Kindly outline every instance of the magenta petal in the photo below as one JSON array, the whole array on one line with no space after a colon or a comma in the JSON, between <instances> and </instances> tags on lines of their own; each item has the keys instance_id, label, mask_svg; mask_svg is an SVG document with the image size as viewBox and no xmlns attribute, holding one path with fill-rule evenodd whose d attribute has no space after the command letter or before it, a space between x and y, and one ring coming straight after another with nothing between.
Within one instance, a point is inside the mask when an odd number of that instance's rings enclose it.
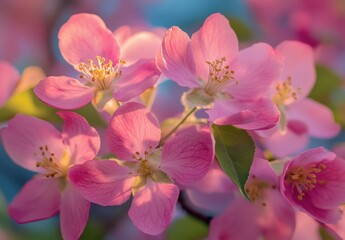
<instances>
[{"instance_id":1,"label":"magenta petal","mask_svg":"<svg viewBox=\"0 0 345 240\"><path fill-rule=\"evenodd\" d=\"M60 203L60 192L58 183L57 179L51 178L34 178L27 182L24 186L9 205L8 208L8 212L12 219L13 219L18 223L25 223L49 218L55 215L59 211Z\"/></svg>"},{"instance_id":2,"label":"magenta petal","mask_svg":"<svg viewBox=\"0 0 345 240\"><path fill-rule=\"evenodd\" d=\"M67 110L79 108L87 104L92 100L93 96L94 89L90 87L85 86L75 79L63 76L57 77L48 77L39 82L37 86L33 89L38 98L47 104L54 107Z\"/></svg>"},{"instance_id":3,"label":"magenta petal","mask_svg":"<svg viewBox=\"0 0 345 240\"><path fill-rule=\"evenodd\" d=\"M111 31L106 26L102 19L96 15L83 13L73 15L60 29L58 36L59 40L59 47L65 60L72 65L77 65L90 59L95 59L96 55L103 57L107 60L111 60L113 63L117 63L119 58L119 48Z\"/></svg>"},{"instance_id":4,"label":"magenta petal","mask_svg":"<svg viewBox=\"0 0 345 240\"><path fill-rule=\"evenodd\" d=\"M81 164L86 161L91 160L95 157L100 147L100 138L96 130L92 127L89 124L82 116L72 112L59 112L58 115L64 120L64 124L63 128L62 135L67 144L68 144L71 156L71 160L70 164Z\"/></svg>"},{"instance_id":5,"label":"magenta petal","mask_svg":"<svg viewBox=\"0 0 345 240\"><path fill-rule=\"evenodd\" d=\"M222 239L227 240L248 240L259 239L261 232L259 227L256 221L259 214L258 210L255 205L251 203L243 198L239 198L232 202L223 214L216 217L211 221L209 235L209 240L218 240Z\"/></svg>"},{"instance_id":6,"label":"magenta petal","mask_svg":"<svg viewBox=\"0 0 345 240\"><path fill-rule=\"evenodd\" d=\"M135 154L145 157L144 151L151 152L158 145L161 133L157 119L154 116L145 106L134 102L132 103L128 103L120 107L115 113L110 121L106 136L110 150L121 160L133 160L132 156Z\"/></svg>"},{"instance_id":7,"label":"magenta petal","mask_svg":"<svg viewBox=\"0 0 345 240\"><path fill-rule=\"evenodd\" d=\"M61 201L60 212L60 224L61 228L62 236L64 240L72 240L79 239L86 225L88 219L90 206L90 202L88 201L69 184L67 186L63 193Z\"/></svg>"},{"instance_id":8,"label":"magenta petal","mask_svg":"<svg viewBox=\"0 0 345 240\"><path fill-rule=\"evenodd\" d=\"M103 206L119 205L128 200L131 194L133 178L129 173L129 169L119 166L114 160L90 160L81 165L76 165L71 168L68 173L69 178L75 188L88 200Z\"/></svg>"},{"instance_id":9,"label":"magenta petal","mask_svg":"<svg viewBox=\"0 0 345 240\"><path fill-rule=\"evenodd\" d=\"M195 59L196 67L198 75L201 79L208 79L209 71L209 65L207 65L205 61L211 62L226 57L228 61L233 59L237 55L238 51L238 40L236 34L230 26L229 22L222 14L217 13L208 17L205 21L202 27L198 31L194 33L191 39L194 59Z\"/></svg>"},{"instance_id":10,"label":"magenta petal","mask_svg":"<svg viewBox=\"0 0 345 240\"><path fill-rule=\"evenodd\" d=\"M190 41L189 36L178 27L172 27L167 31L165 36L163 40L162 47L161 51L157 55L157 64L162 73L169 78L177 83L181 86L192 88L199 87L200 83L198 82L195 70L195 66L191 50Z\"/></svg>"},{"instance_id":11,"label":"magenta petal","mask_svg":"<svg viewBox=\"0 0 345 240\"><path fill-rule=\"evenodd\" d=\"M284 41L277 46L276 49L284 58L284 67L280 77L280 81L286 81L290 77L292 81L292 86L296 89L302 89L299 93L299 98L303 98L309 95L310 92L315 83L316 77L314 62L313 49L308 45L301 42L295 41Z\"/></svg>"},{"instance_id":12,"label":"magenta petal","mask_svg":"<svg viewBox=\"0 0 345 240\"><path fill-rule=\"evenodd\" d=\"M153 235L157 235L163 231L167 227L171 221L176 203L178 198L179 190L177 186L173 184L161 183L157 183L147 179L146 185L139 190L135 195L130 208L128 214L135 226L145 233Z\"/></svg>"},{"instance_id":13,"label":"magenta petal","mask_svg":"<svg viewBox=\"0 0 345 240\"><path fill-rule=\"evenodd\" d=\"M170 139L165 144L163 148L162 158L160 164L160 168L177 182L178 184L187 185L194 183L202 178L209 170L214 158L214 148L212 139L210 133L202 130L201 132L193 134L181 134Z\"/></svg>"},{"instance_id":14,"label":"magenta petal","mask_svg":"<svg viewBox=\"0 0 345 240\"><path fill-rule=\"evenodd\" d=\"M147 89L154 86L157 81L159 77L160 73L155 64L154 60L147 60L143 59L126 68L122 68L122 73L121 77L117 80L113 86L114 88L113 97L118 100L122 102L127 101L139 95Z\"/></svg>"},{"instance_id":15,"label":"magenta petal","mask_svg":"<svg viewBox=\"0 0 345 240\"><path fill-rule=\"evenodd\" d=\"M11 65L8 62L4 61L0 61L0 73L1 71L0 77L0 81L1 85L0 90L0 108L3 106L10 97L14 91L16 86L19 81L20 76L18 71Z\"/></svg>"},{"instance_id":16,"label":"magenta petal","mask_svg":"<svg viewBox=\"0 0 345 240\"><path fill-rule=\"evenodd\" d=\"M234 69L234 77L238 84L230 84L227 90L233 97L246 100L253 99L258 97L267 95L270 88L271 83L279 78L282 67L282 58L272 47L264 43L258 43L240 51L237 58L230 64L230 69Z\"/></svg>"},{"instance_id":17,"label":"magenta petal","mask_svg":"<svg viewBox=\"0 0 345 240\"><path fill-rule=\"evenodd\" d=\"M60 159L65 147L60 132L55 129L50 123L30 116L17 115L8 122L8 127L3 128L1 131L2 140L6 151L13 161L17 164L31 171L38 172L42 170L36 166L36 161L42 161L42 157L40 147L44 149L47 145L50 152L55 154L56 159Z\"/></svg>"},{"instance_id":18,"label":"magenta petal","mask_svg":"<svg viewBox=\"0 0 345 240\"><path fill-rule=\"evenodd\" d=\"M306 98L295 103L290 105L289 106L287 113L289 120L297 120L301 121L305 123L308 129L309 134L314 137L321 138L330 138L336 136L340 131L340 125L335 122L332 111L327 107L311 99Z\"/></svg>"},{"instance_id":19,"label":"magenta petal","mask_svg":"<svg viewBox=\"0 0 345 240\"><path fill-rule=\"evenodd\" d=\"M217 99L213 108L206 111L209 116L209 121L221 125L233 125L239 128L250 130L266 129L274 126L278 123L280 113L276 106L273 102L266 98L260 98L254 101L242 101L230 99Z\"/></svg>"},{"instance_id":20,"label":"magenta petal","mask_svg":"<svg viewBox=\"0 0 345 240\"><path fill-rule=\"evenodd\" d=\"M332 161L324 162L326 168L324 169L317 175L318 179L327 181L323 184L317 185L317 188L313 191L310 192L312 202L316 206L323 208L335 208L345 202L345 159L337 158Z\"/></svg>"}]
</instances>

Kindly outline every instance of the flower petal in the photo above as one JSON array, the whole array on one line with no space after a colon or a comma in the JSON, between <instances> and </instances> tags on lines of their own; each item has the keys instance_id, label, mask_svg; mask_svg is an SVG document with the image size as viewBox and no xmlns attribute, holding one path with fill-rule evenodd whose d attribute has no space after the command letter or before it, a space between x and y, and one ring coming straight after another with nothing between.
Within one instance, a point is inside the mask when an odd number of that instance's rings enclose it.
<instances>
[{"instance_id":1,"label":"flower petal","mask_svg":"<svg viewBox=\"0 0 345 240\"><path fill-rule=\"evenodd\" d=\"M62 236L64 240L72 240L79 239L86 225L88 219L90 206L90 202L88 201L69 184L67 186L63 193L61 201L60 212L60 224L61 228Z\"/></svg>"},{"instance_id":2,"label":"flower petal","mask_svg":"<svg viewBox=\"0 0 345 240\"><path fill-rule=\"evenodd\" d=\"M341 131L340 125L335 122L332 111L327 107L311 99L306 98L295 103L290 105L289 106L287 113L289 120L297 120L301 121L306 124L309 134L314 137L321 138L329 138L334 137Z\"/></svg>"},{"instance_id":3,"label":"flower petal","mask_svg":"<svg viewBox=\"0 0 345 240\"><path fill-rule=\"evenodd\" d=\"M277 46L276 49L284 58L284 64L283 71L279 79L282 81L286 81L290 76L292 81L292 86L296 89L302 89L299 93L299 98L303 98L309 95L310 92L315 83L316 79L316 75L314 63L313 49L308 45L301 42L295 41L284 41Z\"/></svg>"},{"instance_id":4,"label":"flower petal","mask_svg":"<svg viewBox=\"0 0 345 240\"><path fill-rule=\"evenodd\" d=\"M39 82L37 86L33 89L38 98L47 104L54 107L67 110L79 108L85 105L91 101L93 97L93 93L94 89L90 87L85 86L75 79L63 76L57 77L51 76L53 77L48 77Z\"/></svg>"},{"instance_id":5,"label":"flower petal","mask_svg":"<svg viewBox=\"0 0 345 240\"><path fill-rule=\"evenodd\" d=\"M229 21L222 15L218 13L213 14L206 19L202 27L198 31L193 34L191 39L194 59L195 59L196 67L198 75L201 79L207 80L209 75L209 65L206 64L205 61L211 61L219 60L226 57L228 62L236 56L238 52L238 40L236 34L230 26Z\"/></svg>"},{"instance_id":6,"label":"flower petal","mask_svg":"<svg viewBox=\"0 0 345 240\"><path fill-rule=\"evenodd\" d=\"M133 178L129 173L129 169L119 166L114 160L90 160L81 165L76 165L71 168L68 173L69 178L75 188L88 200L103 206L120 205L129 199L131 193Z\"/></svg>"},{"instance_id":7,"label":"flower petal","mask_svg":"<svg viewBox=\"0 0 345 240\"><path fill-rule=\"evenodd\" d=\"M71 152L71 158L72 162L69 164L81 164L86 161L91 160L95 157L100 147L100 138L96 130L92 127L89 124L82 116L72 112L59 112L58 115L64 120L64 124L63 128L62 135L64 139L68 145Z\"/></svg>"},{"instance_id":8,"label":"flower petal","mask_svg":"<svg viewBox=\"0 0 345 240\"><path fill-rule=\"evenodd\" d=\"M160 139L160 135L161 133L157 119L154 116L145 106L134 102L132 103L128 103L120 107L115 113L110 121L106 136L110 150L121 160L133 160L132 156L137 153L137 157L145 157L145 151L150 152L157 146Z\"/></svg>"},{"instance_id":9,"label":"flower petal","mask_svg":"<svg viewBox=\"0 0 345 240\"><path fill-rule=\"evenodd\" d=\"M179 28L175 26L171 28L167 31L165 36L163 40L161 51L157 55L157 64L162 73L172 80L179 84L181 86L192 88L200 86L200 85L197 79L193 57L192 55L189 36Z\"/></svg>"},{"instance_id":10,"label":"flower petal","mask_svg":"<svg viewBox=\"0 0 345 240\"><path fill-rule=\"evenodd\" d=\"M273 102L266 98L260 98L254 101L242 101L231 99L217 99L213 108L206 111L209 116L209 121L221 125L233 125L239 128L250 130L265 129L270 128L276 125L279 119L279 111L276 106Z\"/></svg>"},{"instance_id":11,"label":"flower petal","mask_svg":"<svg viewBox=\"0 0 345 240\"><path fill-rule=\"evenodd\" d=\"M161 162L160 163L160 168L177 182L178 184L187 185L194 183L204 177L210 168L214 158L214 145L210 133L206 131L201 131L194 134L181 134L170 139L164 144Z\"/></svg>"},{"instance_id":12,"label":"flower petal","mask_svg":"<svg viewBox=\"0 0 345 240\"><path fill-rule=\"evenodd\" d=\"M113 63L117 63L119 58L119 48L114 37L113 37L112 33L106 26L102 19L96 15L83 13L73 15L60 29L58 36L59 40L59 48L65 60L70 64L75 66L83 62L88 63L86 62L90 59L94 60L97 55L103 57L107 60L111 60Z\"/></svg>"},{"instance_id":13,"label":"flower petal","mask_svg":"<svg viewBox=\"0 0 345 240\"><path fill-rule=\"evenodd\" d=\"M155 64L154 60L147 60L143 59L130 66L126 68L122 68L122 74L120 78L115 82L114 87L113 97L120 101L127 101L133 98L138 96L147 89L154 86L157 81L159 77L160 73Z\"/></svg>"},{"instance_id":14,"label":"flower petal","mask_svg":"<svg viewBox=\"0 0 345 240\"><path fill-rule=\"evenodd\" d=\"M18 71L11 65L8 62L4 61L0 61L0 73L1 71L0 78L1 87L0 90L0 108L4 105L13 93L17 84L18 84L20 76Z\"/></svg>"},{"instance_id":15,"label":"flower petal","mask_svg":"<svg viewBox=\"0 0 345 240\"><path fill-rule=\"evenodd\" d=\"M230 84L227 90L230 95L236 98L247 100L250 99L254 99L260 96L264 96L268 94L272 82L279 78L282 67L282 58L272 47L264 43L258 43L240 51L237 58L230 64L230 69L234 70L234 78L239 84Z\"/></svg>"},{"instance_id":16,"label":"flower petal","mask_svg":"<svg viewBox=\"0 0 345 240\"><path fill-rule=\"evenodd\" d=\"M161 183L157 183L152 181L148 179L145 186L140 189L135 195L128 213L129 217L136 226L138 228L145 233L153 235L157 235L163 231L167 227L171 221L176 203L178 198L179 190L177 186L173 184Z\"/></svg>"},{"instance_id":17,"label":"flower petal","mask_svg":"<svg viewBox=\"0 0 345 240\"><path fill-rule=\"evenodd\" d=\"M156 55L160 48L162 43L162 39L156 34L147 31L143 31L133 35L127 39L121 47L121 56L129 65L141 59L155 59Z\"/></svg>"},{"instance_id":18,"label":"flower petal","mask_svg":"<svg viewBox=\"0 0 345 240\"><path fill-rule=\"evenodd\" d=\"M65 147L60 132L58 131L49 123L31 116L17 115L8 122L8 127L3 128L1 131L2 140L6 151L14 162L22 167L35 172L43 170L35 165L38 161L42 161L43 156L41 155L42 149L44 152L46 145L49 149L49 152L54 154L56 159L60 159Z\"/></svg>"},{"instance_id":19,"label":"flower petal","mask_svg":"<svg viewBox=\"0 0 345 240\"><path fill-rule=\"evenodd\" d=\"M8 208L8 212L12 219L13 219L18 223L25 223L49 218L55 215L59 211L60 203L60 193L57 179L51 178L34 178L27 182L24 186L9 205Z\"/></svg>"}]
</instances>

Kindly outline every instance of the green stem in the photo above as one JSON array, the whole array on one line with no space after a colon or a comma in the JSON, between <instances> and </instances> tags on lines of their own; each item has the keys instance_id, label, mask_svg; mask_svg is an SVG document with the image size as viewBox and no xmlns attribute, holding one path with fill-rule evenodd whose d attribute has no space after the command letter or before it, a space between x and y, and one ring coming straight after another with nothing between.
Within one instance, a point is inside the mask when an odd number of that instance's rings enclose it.
<instances>
[{"instance_id":1,"label":"green stem","mask_svg":"<svg viewBox=\"0 0 345 240\"><path fill-rule=\"evenodd\" d=\"M186 116L171 130L165 137L161 139L160 144L161 146L165 141L165 140L169 138L178 128L182 125L191 114L197 110L197 107L194 107L194 108L190 110Z\"/></svg>"}]
</instances>

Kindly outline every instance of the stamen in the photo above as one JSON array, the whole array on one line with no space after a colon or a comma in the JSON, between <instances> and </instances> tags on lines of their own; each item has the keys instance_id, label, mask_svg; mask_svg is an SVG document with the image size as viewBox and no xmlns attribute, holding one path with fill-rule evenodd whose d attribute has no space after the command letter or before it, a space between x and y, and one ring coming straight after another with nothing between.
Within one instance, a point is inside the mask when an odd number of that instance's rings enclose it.
<instances>
[{"instance_id":1,"label":"stamen","mask_svg":"<svg viewBox=\"0 0 345 240\"><path fill-rule=\"evenodd\" d=\"M223 66L226 61L226 57L224 57L211 62L210 61L206 61L206 62L209 66L209 77L205 87L205 92L211 96L213 96L219 92L228 82L238 84L234 77L234 71L229 69L231 68L227 65Z\"/></svg>"},{"instance_id":2,"label":"stamen","mask_svg":"<svg viewBox=\"0 0 345 240\"><path fill-rule=\"evenodd\" d=\"M109 89L114 79L115 79L121 76L122 72L121 67L126 63L124 60L120 60L117 64L113 66L113 62L110 60L107 61L107 63L105 58L100 56L96 56L97 63L90 59L85 63L83 62L78 65L78 68L82 73L79 78L86 78L91 84L95 85L98 90L104 90Z\"/></svg>"},{"instance_id":3,"label":"stamen","mask_svg":"<svg viewBox=\"0 0 345 240\"><path fill-rule=\"evenodd\" d=\"M296 190L298 194L297 199L301 201L305 195L307 191L312 191L316 186L318 184L322 185L326 184L326 180L317 180L317 174L327 167L323 164L321 163L319 164L312 164L306 167L295 167L290 170L286 175L285 177L285 181L286 181L292 185L292 189L296 189Z\"/></svg>"},{"instance_id":4,"label":"stamen","mask_svg":"<svg viewBox=\"0 0 345 240\"><path fill-rule=\"evenodd\" d=\"M292 80L291 76L288 76L287 80L283 82L281 82L276 85L276 93L273 97L274 102L278 105L283 104L289 104L298 99L298 95L302 93L302 91L300 87L296 89L294 88L292 84Z\"/></svg>"},{"instance_id":5,"label":"stamen","mask_svg":"<svg viewBox=\"0 0 345 240\"><path fill-rule=\"evenodd\" d=\"M44 145L46 146L40 146L39 149L41 153L41 161L37 161L36 163L36 167L40 167L45 169L48 172L43 175L47 177L47 178L52 177L61 177L66 175L66 173L62 167L57 163L56 163L54 158L55 154L50 152L49 149L48 145ZM34 156L37 156L37 153L34 153Z\"/></svg>"}]
</instances>

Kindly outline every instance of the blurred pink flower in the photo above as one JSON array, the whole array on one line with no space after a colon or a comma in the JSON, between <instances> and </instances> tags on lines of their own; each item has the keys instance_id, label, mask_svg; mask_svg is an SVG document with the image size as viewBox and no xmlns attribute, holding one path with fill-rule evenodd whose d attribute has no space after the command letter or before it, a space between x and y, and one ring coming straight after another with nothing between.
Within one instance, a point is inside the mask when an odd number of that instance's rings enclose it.
<instances>
[{"instance_id":1,"label":"blurred pink flower","mask_svg":"<svg viewBox=\"0 0 345 240\"><path fill-rule=\"evenodd\" d=\"M281 75L273 82L270 93L270 96L276 104L280 111L280 121L278 125L269 130L255 131L260 137L265 147L278 157L284 157L304 148L308 144L309 136L319 138L331 138L338 134L340 130L340 126L334 120L332 111L325 106L307 97L314 85L315 81L315 72L313 50L308 45L295 41L284 41L275 48L281 54L284 59L284 66Z\"/></svg>"},{"instance_id":2,"label":"blurred pink flower","mask_svg":"<svg viewBox=\"0 0 345 240\"><path fill-rule=\"evenodd\" d=\"M58 112L59 116L64 120L64 124L62 132L57 131L50 123L30 116L18 115L8 122L8 127L3 128L1 131L2 140L6 151L15 163L33 172L38 172L22 189L9 205L8 210L9 215L18 223L25 223L50 218L60 211L60 222L62 235L64 239L76 239L80 237L86 224L88 217L90 205L70 183L67 177L68 172L71 166L83 163L94 158L99 148L100 142L99 136L95 129L90 126L83 117L75 113L69 112Z\"/></svg>"},{"instance_id":3,"label":"blurred pink flower","mask_svg":"<svg viewBox=\"0 0 345 240\"><path fill-rule=\"evenodd\" d=\"M180 134L170 139L165 143L163 148L157 148L161 135L157 119L143 105L136 103L127 103L119 108L115 113L109 124L107 138L110 149L120 160L98 160L90 161L82 165L76 166L69 171L69 177L76 187L88 200L104 206L119 205L128 200L132 193L134 197L128 214L134 224L142 231L148 234L156 235L162 232L170 223L179 192L178 185L189 185L201 179L208 171L214 157L213 142L209 131L202 131L197 134Z\"/></svg>"},{"instance_id":4,"label":"blurred pink flower","mask_svg":"<svg viewBox=\"0 0 345 240\"><path fill-rule=\"evenodd\" d=\"M0 73L1 71L0 80L1 84L0 93L0 108L6 103L12 94L13 94L18 83L20 78L20 75L18 71L9 63L5 61L0 61Z\"/></svg>"},{"instance_id":5,"label":"blurred pink flower","mask_svg":"<svg viewBox=\"0 0 345 240\"><path fill-rule=\"evenodd\" d=\"M36 86L35 91L36 95L43 101L48 104L55 107L65 109L74 109L85 105L91 101L98 109L102 109L106 103L114 97L117 101L127 101L141 93L148 88L154 85L159 76L159 72L155 64L154 59L148 59L135 55L127 60L131 63L126 67L127 62L126 56L127 50L120 49L112 33L98 16L90 14L78 14L73 16L60 28L59 35L59 46L62 54L66 61L81 73L80 78L76 79L64 76L53 76L45 78ZM132 46L140 45L140 41L132 43Z\"/></svg>"},{"instance_id":6,"label":"blurred pink flower","mask_svg":"<svg viewBox=\"0 0 345 240\"><path fill-rule=\"evenodd\" d=\"M213 14L206 19L202 27L190 37L176 26L169 29L164 37L161 50L157 57L157 63L162 73L180 85L192 89L184 96L188 107L202 107L211 109L207 111L210 121L219 124L231 124L244 129L264 129L274 126L279 118L279 113L271 100L261 97L274 79L278 78L281 68L280 57L268 44L258 43L239 52L238 45L238 40L227 19L222 14Z\"/></svg>"},{"instance_id":7,"label":"blurred pink flower","mask_svg":"<svg viewBox=\"0 0 345 240\"><path fill-rule=\"evenodd\" d=\"M295 214L293 209L285 200L281 195L279 191L279 186L278 177L275 173L267 160L259 158L255 158L250 171L250 175L246 184L246 191L253 202L250 202L242 197L237 198L231 202L225 212L215 218L211 221L209 239L214 240L222 239L227 240L245 240L258 239L262 237L269 240L282 239L291 239L295 226Z\"/></svg>"},{"instance_id":8,"label":"blurred pink flower","mask_svg":"<svg viewBox=\"0 0 345 240\"><path fill-rule=\"evenodd\" d=\"M337 157L334 153L328 151L321 147L309 150L308 150L292 159L285 164L283 172L280 178L281 192L291 204L301 210L306 212L321 222L328 223L335 223L341 218L341 212L339 208L339 205L345 202L345 160Z\"/></svg>"}]
</instances>

